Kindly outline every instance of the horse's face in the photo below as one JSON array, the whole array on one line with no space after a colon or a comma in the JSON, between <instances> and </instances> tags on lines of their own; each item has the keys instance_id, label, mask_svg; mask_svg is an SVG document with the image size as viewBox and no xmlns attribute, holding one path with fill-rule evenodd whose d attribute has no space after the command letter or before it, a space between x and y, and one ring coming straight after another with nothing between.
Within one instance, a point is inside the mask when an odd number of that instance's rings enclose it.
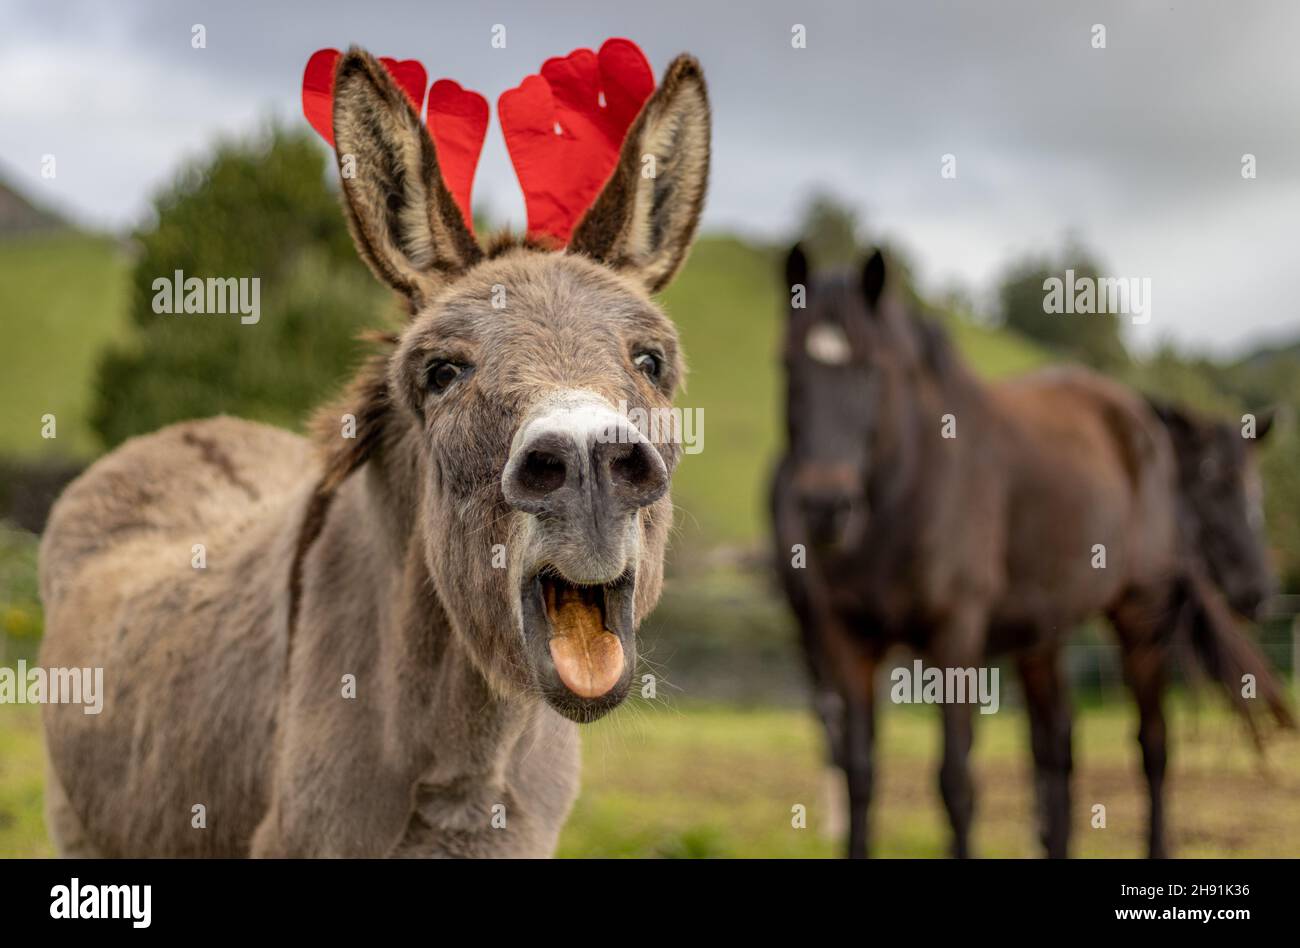
<instances>
[{"instance_id":1,"label":"horse's face","mask_svg":"<svg viewBox=\"0 0 1300 948\"><path fill-rule=\"evenodd\" d=\"M1165 405L1155 405L1171 436L1177 459L1183 512L1194 553L1202 557L1210 574L1233 610L1247 617L1255 617L1264 601L1276 590L1276 579L1269 560L1256 447L1272 428L1272 413L1263 413L1257 418L1254 438L1244 437L1242 428L1232 422L1204 418L1186 410Z\"/></svg>"},{"instance_id":2,"label":"horse's face","mask_svg":"<svg viewBox=\"0 0 1300 948\"><path fill-rule=\"evenodd\" d=\"M783 352L787 384L787 435L795 502L805 522L810 543L829 548L848 548L860 537L869 519L868 488L872 465L885 438L887 413L899 395L900 365L895 337L899 323L884 294L885 263L877 251L856 274L830 275L811 282L808 261L798 245L788 253L785 278L792 294Z\"/></svg>"},{"instance_id":3,"label":"horse's face","mask_svg":"<svg viewBox=\"0 0 1300 948\"><path fill-rule=\"evenodd\" d=\"M339 59L335 77L334 120L336 151L356 173L342 178L345 208L358 251L378 277L406 297L412 316L381 379L371 384L356 436L382 443L395 437L366 421L391 409L408 418L402 437L414 443L415 469L398 472L411 523L422 540L431 582L456 636L479 671L501 695L540 694L559 712L577 721L590 721L618 704L628 693L635 664L635 627L658 599L671 507L667 491L678 447L651 443L628 419L629 412L669 409L683 369L674 328L649 298L665 286L682 263L698 223L709 166L709 110L699 66L688 56L677 57L635 120L607 186L573 232L566 252L507 245L484 254L443 182L432 141L409 102L381 65L355 49Z\"/></svg>"}]
</instances>

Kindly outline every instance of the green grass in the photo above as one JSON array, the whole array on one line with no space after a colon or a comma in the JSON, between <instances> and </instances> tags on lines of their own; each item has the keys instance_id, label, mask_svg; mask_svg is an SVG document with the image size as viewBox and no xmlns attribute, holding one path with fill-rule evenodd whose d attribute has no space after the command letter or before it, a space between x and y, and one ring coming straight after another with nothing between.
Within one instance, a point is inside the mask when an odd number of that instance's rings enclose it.
<instances>
[{"instance_id":1,"label":"green grass","mask_svg":"<svg viewBox=\"0 0 1300 948\"><path fill-rule=\"evenodd\" d=\"M102 346L126 330L127 265L121 250L110 239L71 232L36 238L0 241L0 305L3 309L4 351L0 366L0 453L10 457L31 457L46 454L90 458L101 449L87 423L92 397L93 371ZM53 441L42 438L42 415L55 415L58 435Z\"/></svg>"},{"instance_id":2,"label":"green grass","mask_svg":"<svg viewBox=\"0 0 1300 948\"><path fill-rule=\"evenodd\" d=\"M951 334L963 356L985 378L995 379L1015 375L1038 368L1052 361L1053 357L1034 342L1013 332L981 325L962 318L948 316L943 319L943 324Z\"/></svg>"},{"instance_id":3,"label":"green grass","mask_svg":"<svg viewBox=\"0 0 1300 948\"><path fill-rule=\"evenodd\" d=\"M822 765L820 730L804 710L693 705L652 709L642 703L629 705L585 731L582 791L560 840L559 855L569 857L829 857L840 853L841 805ZM1207 697L1199 709L1177 700L1171 718L1173 745L1169 787L1171 839L1179 856L1294 856L1300 847L1300 761L1294 737L1273 744L1265 761L1257 760L1239 727L1218 702ZM1133 734L1135 717L1126 702L1086 708L1077 717L1074 837L1077 856L1141 856L1146 797ZM948 831L936 785L939 733L934 710L887 706L882 715L879 772L873 822L876 854L895 857L938 857L946 854ZM1038 856L1023 714L1009 709L977 720L974 760L978 797L973 843L981 856L1022 857ZM43 765L38 709L4 704L0 709L0 857L52 855L42 820ZM1098 802L1106 807L1107 827L1097 830L1088 825L1092 806ZM796 805L806 808L806 829L791 825Z\"/></svg>"},{"instance_id":4,"label":"green grass","mask_svg":"<svg viewBox=\"0 0 1300 948\"><path fill-rule=\"evenodd\" d=\"M40 729L39 710L30 706L0 705L0 857L33 857L53 855L45 829L43 815L43 789L44 783L42 739Z\"/></svg>"},{"instance_id":5,"label":"green grass","mask_svg":"<svg viewBox=\"0 0 1300 948\"><path fill-rule=\"evenodd\" d=\"M810 715L801 711L688 706L679 711L643 709L625 708L585 732L583 791L560 842L562 856L715 857L822 857L840 854L841 803L834 798L838 785L822 767L822 734ZM1300 809L1293 804L1300 789L1300 761L1294 736L1273 748L1265 772L1236 722L1208 697L1197 710L1180 700L1171 718L1174 743L1170 781L1171 839L1179 856L1294 856L1300 844ZM1077 717L1074 834L1077 856L1142 856L1146 803L1134 734L1135 716L1126 703L1088 708ZM934 710L888 706L882 715L879 769L873 827L879 856L936 857L947 854L948 829L937 789L939 730ZM978 792L974 845L983 856L1022 857L1038 856L1024 716L1016 710L978 718L974 763ZM1106 806L1107 827L1097 830L1088 825L1093 804ZM791 825L795 806L806 807L806 829Z\"/></svg>"}]
</instances>

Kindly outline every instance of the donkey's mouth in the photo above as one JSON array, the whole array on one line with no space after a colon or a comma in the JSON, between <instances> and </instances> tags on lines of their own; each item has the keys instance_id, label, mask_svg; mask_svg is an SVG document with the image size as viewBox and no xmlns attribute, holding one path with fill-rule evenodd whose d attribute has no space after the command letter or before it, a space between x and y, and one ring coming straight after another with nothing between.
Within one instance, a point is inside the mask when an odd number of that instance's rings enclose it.
<instances>
[{"instance_id":1,"label":"donkey's mouth","mask_svg":"<svg viewBox=\"0 0 1300 948\"><path fill-rule=\"evenodd\" d=\"M521 609L526 647L538 682L549 703L562 714L578 722L591 722L619 704L628 692L635 655L633 624L635 572L630 568L612 582L601 584L579 584L570 582L548 566L524 583L521 593Z\"/></svg>"}]
</instances>

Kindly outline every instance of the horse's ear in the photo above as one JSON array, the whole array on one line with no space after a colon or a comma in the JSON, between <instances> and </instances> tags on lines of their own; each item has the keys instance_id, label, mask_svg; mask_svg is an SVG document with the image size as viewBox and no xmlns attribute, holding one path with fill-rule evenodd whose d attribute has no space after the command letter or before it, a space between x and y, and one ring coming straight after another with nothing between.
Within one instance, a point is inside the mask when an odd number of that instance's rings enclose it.
<instances>
[{"instance_id":1,"label":"horse's ear","mask_svg":"<svg viewBox=\"0 0 1300 948\"><path fill-rule=\"evenodd\" d=\"M701 67L693 57L681 54L668 67L660 85L644 105L625 138L615 171L575 229L568 250L586 255L616 269L630 271L652 294L666 286L683 262L696 231L703 206L710 161L710 110Z\"/></svg>"},{"instance_id":2,"label":"horse's ear","mask_svg":"<svg viewBox=\"0 0 1300 948\"><path fill-rule=\"evenodd\" d=\"M803 286L806 294L810 267L808 259L801 245L797 242L788 251L784 268L787 293L792 293L795 286Z\"/></svg>"},{"instance_id":3,"label":"horse's ear","mask_svg":"<svg viewBox=\"0 0 1300 948\"><path fill-rule=\"evenodd\" d=\"M481 260L482 253L443 179L433 141L407 97L398 87L387 70L365 51L355 47L339 59L335 72L333 125L347 219L358 252L379 279L406 296L414 312L449 279Z\"/></svg>"},{"instance_id":4,"label":"horse's ear","mask_svg":"<svg viewBox=\"0 0 1300 948\"><path fill-rule=\"evenodd\" d=\"M877 248L864 264L861 278L863 294L869 310L875 310L884 290L886 279L886 265L883 253Z\"/></svg>"}]
</instances>

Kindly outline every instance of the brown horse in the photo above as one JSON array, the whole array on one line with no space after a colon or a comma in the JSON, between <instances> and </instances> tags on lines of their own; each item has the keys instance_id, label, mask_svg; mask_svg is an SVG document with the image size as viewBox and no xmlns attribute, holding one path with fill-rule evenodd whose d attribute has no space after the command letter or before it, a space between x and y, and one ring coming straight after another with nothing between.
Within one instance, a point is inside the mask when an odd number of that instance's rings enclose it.
<instances>
[{"instance_id":1,"label":"brown horse","mask_svg":"<svg viewBox=\"0 0 1300 948\"><path fill-rule=\"evenodd\" d=\"M1125 670L1139 702L1141 743L1151 799L1150 854L1165 853L1162 798L1166 753L1161 698L1170 643L1180 622L1198 616L1202 654L1233 658L1210 663L1225 685L1237 691L1241 663L1261 681L1260 692L1283 718L1282 694L1250 641L1205 600L1213 590L1195 582L1180 522L1195 511L1180 495L1177 459L1165 426L1140 396L1080 368L1058 368L990 386L968 371L937 324L905 312L878 251L858 273L829 275L810 284L809 263L798 246L787 258L786 281L793 290L783 354L787 379L787 449L776 470L771 497L777 560L797 620L833 762L846 773L849 797L849 854L860 858L868 852L867 811L872 789L876 674L889 647L904 643L921 653L949 679L1003 652L1016 656L1029 714L1042 840L1049 856L1067 855L1070 813L1071 711L1060 659L1067 638L1082 621L1099 614L1110 617L1123 645ZM972 738L972 701L940 693L944 736L940 789L952 824L955 856L966 856L975 796L967 764ZM1258 528L1240 538L1258 545ZM1264 586L1259 575L1241 581Z\"/></svg>"},{"instance_id":2,"label":"brown horse","mask_svg":"<svg viewBox=\"0 0 1300 948\"><path fill-rule=\"evenodd\" d=\"M407 303L412 320L361 372L341 402L317 415L314 444L287 432L230 418L186 422L126 443L76 480L55 506L43 540L39 572L48 625L41 658L45 666L104 669L103 713L46 705L48 823L61 852L88 855L409 855L436 856L549 855L578 788L578 723L593 720L623 701L635 670L635 629L659 597L676 446L650 443L619 409L667 411L684 371L676 331L652 299L683 263L699 219L709 164L709 108L700 66L688 55L675 60L631 127L610 180L562 252L512 240L480 247L444 183L433 141L404 93L375 59L356 48L339 59L334 80L334 130L343 175L344 208L359 254ZM646 155L654 157L657 175L642 175Z\"/></svg>"}]
</instances>

